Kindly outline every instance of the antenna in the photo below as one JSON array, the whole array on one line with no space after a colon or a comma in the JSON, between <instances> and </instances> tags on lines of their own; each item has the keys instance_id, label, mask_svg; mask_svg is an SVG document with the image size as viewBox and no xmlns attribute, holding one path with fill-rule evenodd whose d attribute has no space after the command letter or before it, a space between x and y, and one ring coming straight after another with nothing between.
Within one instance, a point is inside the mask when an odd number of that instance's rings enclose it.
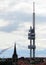
<instances>
[{"instance_id":1,"label":"antenna","mask_svg":"<svg viewBox=\"0 0 46 65\"><path fill-rule=\"evenodd\" d=\"M33 25L34 37L35 35L35 2L33 2ZM33 40L33 47L34 45L33 52L33 57L35 57L35 37Z\"/></svg>"},{"instance_id":2,"label":"antenna","mask_svg":"<svg viewBox=\"0 0 46 65\"><path fill-rule=\"evenodd\" d=\"M30 45L28 47L30 50L30 59L32 56L32 52L33 54L33 58L35 58L35 47L36 49L35 44L35 2L33 2L33 29L30 25L30 29L28 34L28 38L30 41ZM32 40L33 40L33 41L32 42Z\"/></svg>"},{"instance_id":3,"label":"antenna","mask_svg":"<svg viewBox=\"0 0 46 65\"><path fill-rule=\"evenodd\" d=\"M33 28L35 32L35 2L33 2Z\"/></svg>"}]
</instances>

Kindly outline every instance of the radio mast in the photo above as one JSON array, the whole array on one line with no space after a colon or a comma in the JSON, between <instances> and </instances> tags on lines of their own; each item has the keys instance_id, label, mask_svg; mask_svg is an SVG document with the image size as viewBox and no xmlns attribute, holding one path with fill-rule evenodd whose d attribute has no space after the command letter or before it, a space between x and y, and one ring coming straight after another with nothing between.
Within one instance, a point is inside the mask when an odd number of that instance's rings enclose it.
<instances>
[{"instance_id":1,"label":"radio mast","mask_svg":"<svg viewBox=\"0 0 46 65\"><path fill-rule=\"evenodd\" d=\"M30 45L28 47L30 50L30 59L32 56L32 52L33 54L33 58L35 58L35 47L36 49L35 44L35 2L33 2L33 29L30 25L30 29L28 34L28 38L30 41ZM33 40L33 41L32 42L32 40Z\"/></svg>"},{"instance_id":2,"label":"radio mast","mask_svg":"<svg viewBox=\"0 0 46 65\"><path fill-rule=\"evenodd\" d=\"M33 45L34 46L33 51L33 57L35 57L35 2L33 2L33 28L34 34Z\"/></svg>"}]
</instances>

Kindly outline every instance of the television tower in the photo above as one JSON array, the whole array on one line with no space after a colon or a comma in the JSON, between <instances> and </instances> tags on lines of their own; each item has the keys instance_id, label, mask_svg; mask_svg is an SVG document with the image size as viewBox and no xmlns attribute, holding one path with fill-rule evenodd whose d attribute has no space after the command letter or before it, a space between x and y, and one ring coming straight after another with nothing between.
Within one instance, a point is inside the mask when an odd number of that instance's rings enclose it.
<instances>
[{"instance_id":1,"label":"television tower","mask_svg":"<svg viewBox=\"0 0 46 65\"><path fill-rule=\"evenodd\" d=\"M33 53L33 58L35 58L35 47L36 49L35 42L35 2L33 2L33 29L30 25L30 29L28 34L28 38L30 41L30 45L28 47L30 50L30 59L32 56Z\"/></svg>"}]
</instances>

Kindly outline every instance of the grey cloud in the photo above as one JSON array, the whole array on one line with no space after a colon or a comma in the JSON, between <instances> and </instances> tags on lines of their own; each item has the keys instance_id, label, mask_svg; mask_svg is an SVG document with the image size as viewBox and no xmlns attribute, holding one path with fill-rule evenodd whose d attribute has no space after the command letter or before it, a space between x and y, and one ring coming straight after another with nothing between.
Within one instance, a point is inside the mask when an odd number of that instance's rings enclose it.
<instances>
[{"instance_id":1,"label":"grey cloud","mask_svg":"<svg viewBox=\"0 0 46 65\"><path fill-rule=\"evenodd\" d=\"M19 25L14 23L15 24L7 25L9 26L0 27L0 31L9 32L7 33L14 31L15 29L16 31Z\"/></svg>"},{"instance_id":2,"label":"grey cloud","mask_svg":"<svg viewBox=\"0 0 46 65\"><path fill-rule=\"evenodd\" d=\"M12 22L14 23L7 26L1 27L0 26L0 31L9 32L11 32L18 29L19 28L19 24L23 22L31 22L32 20L32 14L25 13L25 12L18 11L16 12L10 12L0 13L0 19L4 19L10 22L11 23ZM41 23L45 21L46 21L46 17L42 16L36 15L36 23L40 22Z\"/></svg>"},{"instance_id":3,"label":"grey cloud","mask_svg":"<svg viewBox=\"0 0 46 65\"><path fill-rule=\"evenodd\" d=\"M7 26L1 27L0 26L0 31L9 32L11 32L18 29L16 28L19 28L19 25L20 23L29 21L30 23L31 19L31 15L27 14L23 12L12 12L14 13L10 12L12 13L3 13L0 15L0 19L4 19L9 21L11 23L12 22L14 23Z\"/></svg>"},{"instance_id":4,"label":"grey cloud","mask_svg":"<svg viewBox=\"0 0 46 65\"><path fill-rule=\"evenodd\" d=\"M37 23L40 22L41 23L46 21L46 16L41 15L37 15L35 16L36 18Z\"/></svg>"},{"instance_id":5,"label":"grey cloud","mask_svg":"<svg viewBox=\"0 0 46 65\"><path fill-rule=\"evenodd\" d=\"M0 13L0 20L2 18L6 20L9 20L11 22L12 21L14 21L17 22L15 21L20 22L27 22L28 20L28 22L32 21L32 14L25 13L25 12L18 11L16 12L12 12ZM45 23L46 19L46 16L41 15L43 16L39 15L34 16L36 17L36 21L43 22L44 21Z\"/></svg>"},{"instance_id":6,"label":"grey cloud","mask_svg":"<svg viewBox=\"0 0 46 65\"><path fill-rule=\"evenodd\" d=\"M22 22L31 21L33 19L31 18L32 16L33 15L29 14L19 11L16 12L14 12L2 13L0 14L0 18L7 19L5 20L15 21Z\"/></svg>"}]
</instances>

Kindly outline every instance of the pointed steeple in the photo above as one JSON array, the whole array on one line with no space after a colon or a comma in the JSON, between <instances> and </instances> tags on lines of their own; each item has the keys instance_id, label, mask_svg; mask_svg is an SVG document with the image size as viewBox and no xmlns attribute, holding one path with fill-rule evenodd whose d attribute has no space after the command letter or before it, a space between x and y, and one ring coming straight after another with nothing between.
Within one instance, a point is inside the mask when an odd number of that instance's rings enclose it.
<instances>
[{"instance_id":1,"label":"pointed steeple","mask_svg":"<svg viewBox=\"0 0 46 65\"><path fill-rule=\"evenodd\" d=\"M14 50L13 57L16 58L17 58L17 54L16 47L16 42L14 46Z\"/></svg>"},{"instance_id":2,"label":"pointed steeple","mask_svg":"<svg viewBox=\"0 0 46 65\"><path fill-rule=\"evenodd\" d=\"M15 42L14 49L14 55L16 55L17 54L16 49L16 44Z\"/></svg>"},{"instance_id":3,"label":"pointed steeple","mask_svg":"<svg viewBox=\"0 0 46 65\"><path fill-rule=\"evenodd\" d=\"M16 42L14 46L14 51L13 55L12 59L13 57L13 63L15 63L17 65L17 60L18 58L16 50Z\"/></svg>"}]
</instances>

